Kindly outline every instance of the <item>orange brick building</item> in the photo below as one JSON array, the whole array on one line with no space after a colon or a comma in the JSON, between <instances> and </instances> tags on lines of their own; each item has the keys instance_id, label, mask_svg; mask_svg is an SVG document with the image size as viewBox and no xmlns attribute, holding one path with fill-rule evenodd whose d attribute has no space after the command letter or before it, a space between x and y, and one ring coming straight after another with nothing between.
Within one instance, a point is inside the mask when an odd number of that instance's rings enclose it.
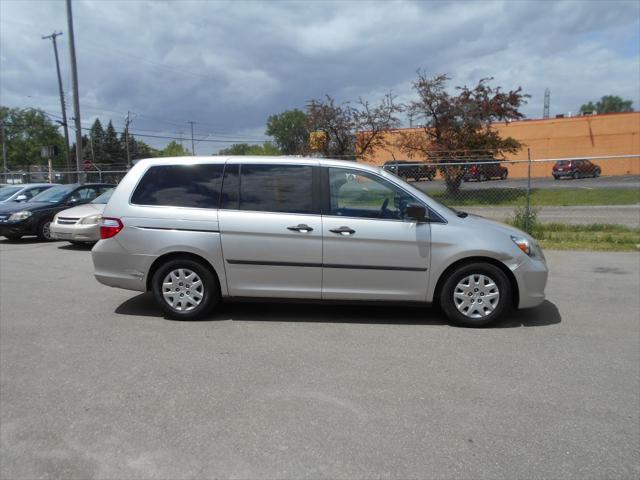
<instances>
[{"instance_id":1,"label":"orange brick building","mask_svg":"<svg viewBox=\"0 0 640 480\"><path fill-rule=\"evenodd\" d=\"M506 156L506 160L527 160L527 147L530 151L532 160L538 159L613 156L620 155L640 155L640 112L610 114L531 120L494 124L494 128L498 130L503 137L512 137L521 142L523 148L515 154ZM595 160L602 170L602 175L640 174L640 158ZM390 130L385 136L387 147L373 152L364 161L378 165L394 159L408 159L407 155L394 146L395 137L404 129ZM551 177L552 162L532 163L532 177ZM510 178L527 177L527 163L507 164ZM423 159L414 158L417 162Z\"/></svg>"}]
</instances>

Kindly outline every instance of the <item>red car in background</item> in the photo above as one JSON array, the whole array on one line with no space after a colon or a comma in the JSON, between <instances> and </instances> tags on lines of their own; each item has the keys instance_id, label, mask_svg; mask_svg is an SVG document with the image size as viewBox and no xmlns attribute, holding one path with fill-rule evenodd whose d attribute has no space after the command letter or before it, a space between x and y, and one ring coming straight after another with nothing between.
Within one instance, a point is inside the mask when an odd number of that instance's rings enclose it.
<instances>
[{"instance_id":1,"label":"red car in background","mask_svg":"<svg viewBox=\"0 0 640 480\"><path fill-rule=\"evenodd\" d=\"M576 179L586 177L597 177L601 175L601 168L588 160L562 160L556 162L552 170L552 174L555 180L558 180L563 177Z\"/></svg>"},{"instance_id":2,"label":"red car in background","mask_svg":"<svg viewBox=\"0 0 640 480\"><path fill-rule=\"evenodd\" d=\"M465 168L463 178L464 182L474 180L481 182L491 179L497 178L498 179L505 180L508 175L508 169L498 163L477 163L466 167Z\"/></svg>"}]
</instances>

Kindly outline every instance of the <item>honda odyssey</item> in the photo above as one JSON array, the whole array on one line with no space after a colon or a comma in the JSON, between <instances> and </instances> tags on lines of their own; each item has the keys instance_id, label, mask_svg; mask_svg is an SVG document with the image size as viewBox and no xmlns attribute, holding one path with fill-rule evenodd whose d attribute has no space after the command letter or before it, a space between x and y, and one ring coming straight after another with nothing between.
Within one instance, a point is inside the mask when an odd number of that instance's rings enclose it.
<instances>
[{"instance_id":1,"label":"honda odyssey","mask_svg":"<svg viewBox=\"0 0 640 480\"><path fill-rule=\"evenodd\" d=\"M99 241L92 250L96 279L107 286L153 292L155 300L169 318L186 319L201 317L216 307L222 299L275 298L333 301L408 302L440 305L451 321L468 326L481 326L494 321L511 308L533 307L543 302L548 270L543 253L534 238L512 227L445 207L388 171L352 162L309 158L246 157L185 157L139 160L117 187L103 213Z\"/></svg>"}]
</instances>

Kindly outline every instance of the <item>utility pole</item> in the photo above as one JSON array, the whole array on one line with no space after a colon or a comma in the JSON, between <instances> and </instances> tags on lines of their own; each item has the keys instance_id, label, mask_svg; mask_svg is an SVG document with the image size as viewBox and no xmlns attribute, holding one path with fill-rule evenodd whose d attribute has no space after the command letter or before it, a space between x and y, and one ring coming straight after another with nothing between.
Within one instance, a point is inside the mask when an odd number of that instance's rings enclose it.
<instances>
[{"instance_id":1,"label":"utility pole","mask_svg":"<svg viewBox=\"0 0 640 480\"><path fill-rule=\"evenodd\" d=\"M190 124L191 128L191 138L192 152L192 156L195 156L195 152L194 135L194 123L196 122L191 121L187 122Z\"/></svg>"},{"instance_id":2,"label":"utility pole","mask_svg":"<svg viewBox=\"0 0 640 480\"><path fill-rule=\"evenodd\" d=\"M71 0L66 0L67 20L68 24L69 38L70 60L72 75L74 108L76 137L76 161L77 179L79 183L83 183L84 176L80 173L82 160L82 136L79 99L78 80L74 36L72 12Z\"/></svg>"},{"instance_id":3,"label":"utility pole","mask_svg":"<svg viewBox=\"0 0 640 480\"><path fill-rule=\"evenodd\" d=\"M57 46L56 37L62 35L62 32L54 32L50 35L46 36L42 36L42 39L51 39L53 44L56 67L62 115L62 123L65 141L65 146L66 168L67 172L71 172L71 160L69 142L69 137L65 103L59 61Z\"/></svg>"},{"instance_id":4,"label":"utility pole","mask_svg":"<svg viewBox=\"0 0 640 480\"><path fill-rule=\"evenodd\" d=\"M130 148L129 147L129 137L128 133L130 121L130 113L128 110L125 119L125 141L126 145L127 165L127 169L131 168Z\"/></svg>"}]
</instances>

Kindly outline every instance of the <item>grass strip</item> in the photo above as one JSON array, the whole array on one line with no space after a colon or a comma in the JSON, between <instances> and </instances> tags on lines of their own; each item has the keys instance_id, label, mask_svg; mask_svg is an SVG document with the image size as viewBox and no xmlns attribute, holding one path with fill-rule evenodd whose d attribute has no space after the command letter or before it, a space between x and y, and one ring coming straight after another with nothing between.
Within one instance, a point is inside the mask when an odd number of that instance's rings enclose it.
<instances>
[{"instance_id":1,"label":"grass strip","mask_svg":"<svg viewBox=\"0 0 640 480\"><path fill-rule=\"evenodd\" d=\"M555 223L536 224L531 232L533 237L539 240L543 248L548 249L571 250L625 251L640 251L640 228L631 228L620 225L601 224L579 225L574 225Z\"/></svg>"},{"instance_id":2,"label":"grass strip","mask_svg":"<svg viewBox=\"0 0 640 480\"><path fill-rule=\"evenodd\" d=\"M624 205L640 203L640 189L626 188L553 188L548 189L531 189L531 203L537 206L566 206L589 205ZM465 206L480 206L484 205L501 206L508 206L523 205L526 199L526 188L487 188L489 189L462 190L450 196L445 190L433 191L426 191L430 196L446 205Z\"/></svg>"}]
</instances>

